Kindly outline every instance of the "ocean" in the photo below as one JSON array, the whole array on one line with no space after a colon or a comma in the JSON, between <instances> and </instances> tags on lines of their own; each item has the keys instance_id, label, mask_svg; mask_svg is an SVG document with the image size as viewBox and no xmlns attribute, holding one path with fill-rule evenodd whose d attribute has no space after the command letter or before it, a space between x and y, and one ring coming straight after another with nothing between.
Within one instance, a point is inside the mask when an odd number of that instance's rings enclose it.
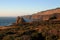
<instances>
[{"instance_id":1,"label":"ocean","mask_svg":"<svg viewBox=\"0 0 60 40\"><path fill-rule=\"evenodd\" d=\"M16 22L16 17L0 17L0 26L7 26L11 25L11 24ZM27 22L31 22L33 20L29 19L28 19L24 17L23 17L24 21Z\"/></svg>"},{"instance_id":2,"label":"ocean","mask_svg":"<svg viewBox=\"0 0 60 40\"><path fill-rule=\"evenodd\" d=\"M11 24L16 22L16 17L0 17L0 26L7 26L11 25Z\"/></svg>"}]
</instances>

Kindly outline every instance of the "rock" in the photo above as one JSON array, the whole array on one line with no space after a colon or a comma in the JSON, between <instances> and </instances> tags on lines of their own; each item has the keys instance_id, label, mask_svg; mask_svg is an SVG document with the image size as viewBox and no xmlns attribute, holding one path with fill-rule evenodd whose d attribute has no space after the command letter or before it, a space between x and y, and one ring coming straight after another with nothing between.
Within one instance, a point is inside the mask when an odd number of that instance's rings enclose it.
<instances>
[{"instance_id":1,"label":"rock","mask_svg":"<svg viewBox=\"0 0 60 40\"><path fill-rule=\"evenodd\" d=\"M26 16L26 19L28 17L28 19L31 19L35 21L40 21L44 20L42 21L49 20L49 18L53 16L54 14L56 16L59 21L60 19L60 8L55 8L57 9L52 9L44 11L38 12L32 15L31 16Z\"/></svg>"},{"instance_id":2,"label":"rock","mask_svg":"<svg viewBox=\"0 0 60 40\"><path fill-rule=\"evenodd\" d=\"M24 21L23 17L19 17L19 15L16 20L16 24L23 24L24 22Z\"/></svg>"}]
</instances>

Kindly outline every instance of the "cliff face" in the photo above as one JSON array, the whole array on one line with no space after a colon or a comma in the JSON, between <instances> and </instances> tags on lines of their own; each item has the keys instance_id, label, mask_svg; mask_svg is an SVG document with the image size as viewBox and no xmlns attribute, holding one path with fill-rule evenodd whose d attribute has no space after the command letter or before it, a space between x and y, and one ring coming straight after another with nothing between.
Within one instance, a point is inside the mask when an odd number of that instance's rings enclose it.
<instances>
[{"instance_id":1,"label":"cliff face","mask_svg":"<svg viewBox=\"0 0 60 40\"><path fill-rule=\"evenodd\" d=\"M56 8L56 9L47 10L45 11L39 12L30 16L26 16L25 18L35 20L50 20L48 19L54 15L58 18L56 19L59 19L60 21L60 8Z\"/></svg>"},{"instance_id":2,"label":"cliff face","mask_svg":"<svg viewBox=\"0 0 60 40\"><path fill-rule=\"evenodd\" d=\"M39 12L35 15L50 15L56 13L60 13L60 8L55 8L57 9L52 9L40 12Z\"/></svg>"},{"instance_id":3,"label":"cliff face","mask_svg":"<svg viewBox=\"0 0 60 40\"><path fill-rule=\"evenodd\" d=\"M27 23L31 23L33 21L41 21L39 22L43 21L50 20L52 19L56 21L58 20L59 22L60 18L60 8L56 8L56 9L49 10L36 13L37 14L23 16L21 17L17 17L16 22L14 25L23 24L27 22Z\"/></svg>"}]
</instances>

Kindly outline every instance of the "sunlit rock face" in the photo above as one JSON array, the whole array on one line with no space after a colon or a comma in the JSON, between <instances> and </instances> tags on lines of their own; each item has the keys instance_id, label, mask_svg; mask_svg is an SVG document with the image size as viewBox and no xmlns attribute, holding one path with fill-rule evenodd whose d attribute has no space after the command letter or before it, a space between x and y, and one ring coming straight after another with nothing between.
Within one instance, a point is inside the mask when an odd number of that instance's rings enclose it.
<instances>
[{"instance_id":1,"label":"sunlit rock face","mask_svg":"<svg viewBox=\"0 0 60 40\"><path fill-rule=\"evenodd\" d=\"M60 19L60 8L55 8L57 9L45 10L47 11L38 12L35 14L27 16L24 17L27 19L31 19L29 20L37 21L37 20L41 21L44 20L42 21L47 20L48 20L53 16L55 15L59 21Z\"/></svg>"},{"instance_id":2,"label":"sunlit rock face","mask_svg":"<svg viewBox=\"0 0 60 40\"><path fill-rule=\"evenodd\" d=\"M56 9L49 10L36 13L37 14L23 16L21 17L18 16L16 20L16 24L22 24L28 22L36 21L40 21L51 20L52 19L56 21L56 20L60 20L60 8L56 8Z\"/></svg>"},{"instance_id":3,"label":"sunlit rock face","mask_svg":"<svg viewBox=\"0 0 60 40\"><path fill-rule=\"evenodd\" d=\"M38 11L36 15L50 15L56 13L60 13L60 8L55 8L57 9L52 9L44 11L39 12Z\"/></svg>"}]
</instances>

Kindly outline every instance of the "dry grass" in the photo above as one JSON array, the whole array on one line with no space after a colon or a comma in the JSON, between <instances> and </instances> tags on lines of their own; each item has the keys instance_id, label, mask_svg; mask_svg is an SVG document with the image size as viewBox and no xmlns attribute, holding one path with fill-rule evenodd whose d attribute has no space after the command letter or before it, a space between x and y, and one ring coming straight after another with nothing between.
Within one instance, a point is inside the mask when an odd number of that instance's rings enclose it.
<instances>
[{"instance_id":1,"label":"dry grass","mask_svg":"<svg viewBox=\"0 0 60 40\"><path fill-rule=\"evenodd\" d=\"M35 23L30 25L26 24L22 26L14 26L4 27L0 27L0 40L38 40L36 39L41 40L60 40L60 24L46 24L42 23L42 24ZM38 25L35 25L36 24Z\"/></svg>"}]
</instances>

